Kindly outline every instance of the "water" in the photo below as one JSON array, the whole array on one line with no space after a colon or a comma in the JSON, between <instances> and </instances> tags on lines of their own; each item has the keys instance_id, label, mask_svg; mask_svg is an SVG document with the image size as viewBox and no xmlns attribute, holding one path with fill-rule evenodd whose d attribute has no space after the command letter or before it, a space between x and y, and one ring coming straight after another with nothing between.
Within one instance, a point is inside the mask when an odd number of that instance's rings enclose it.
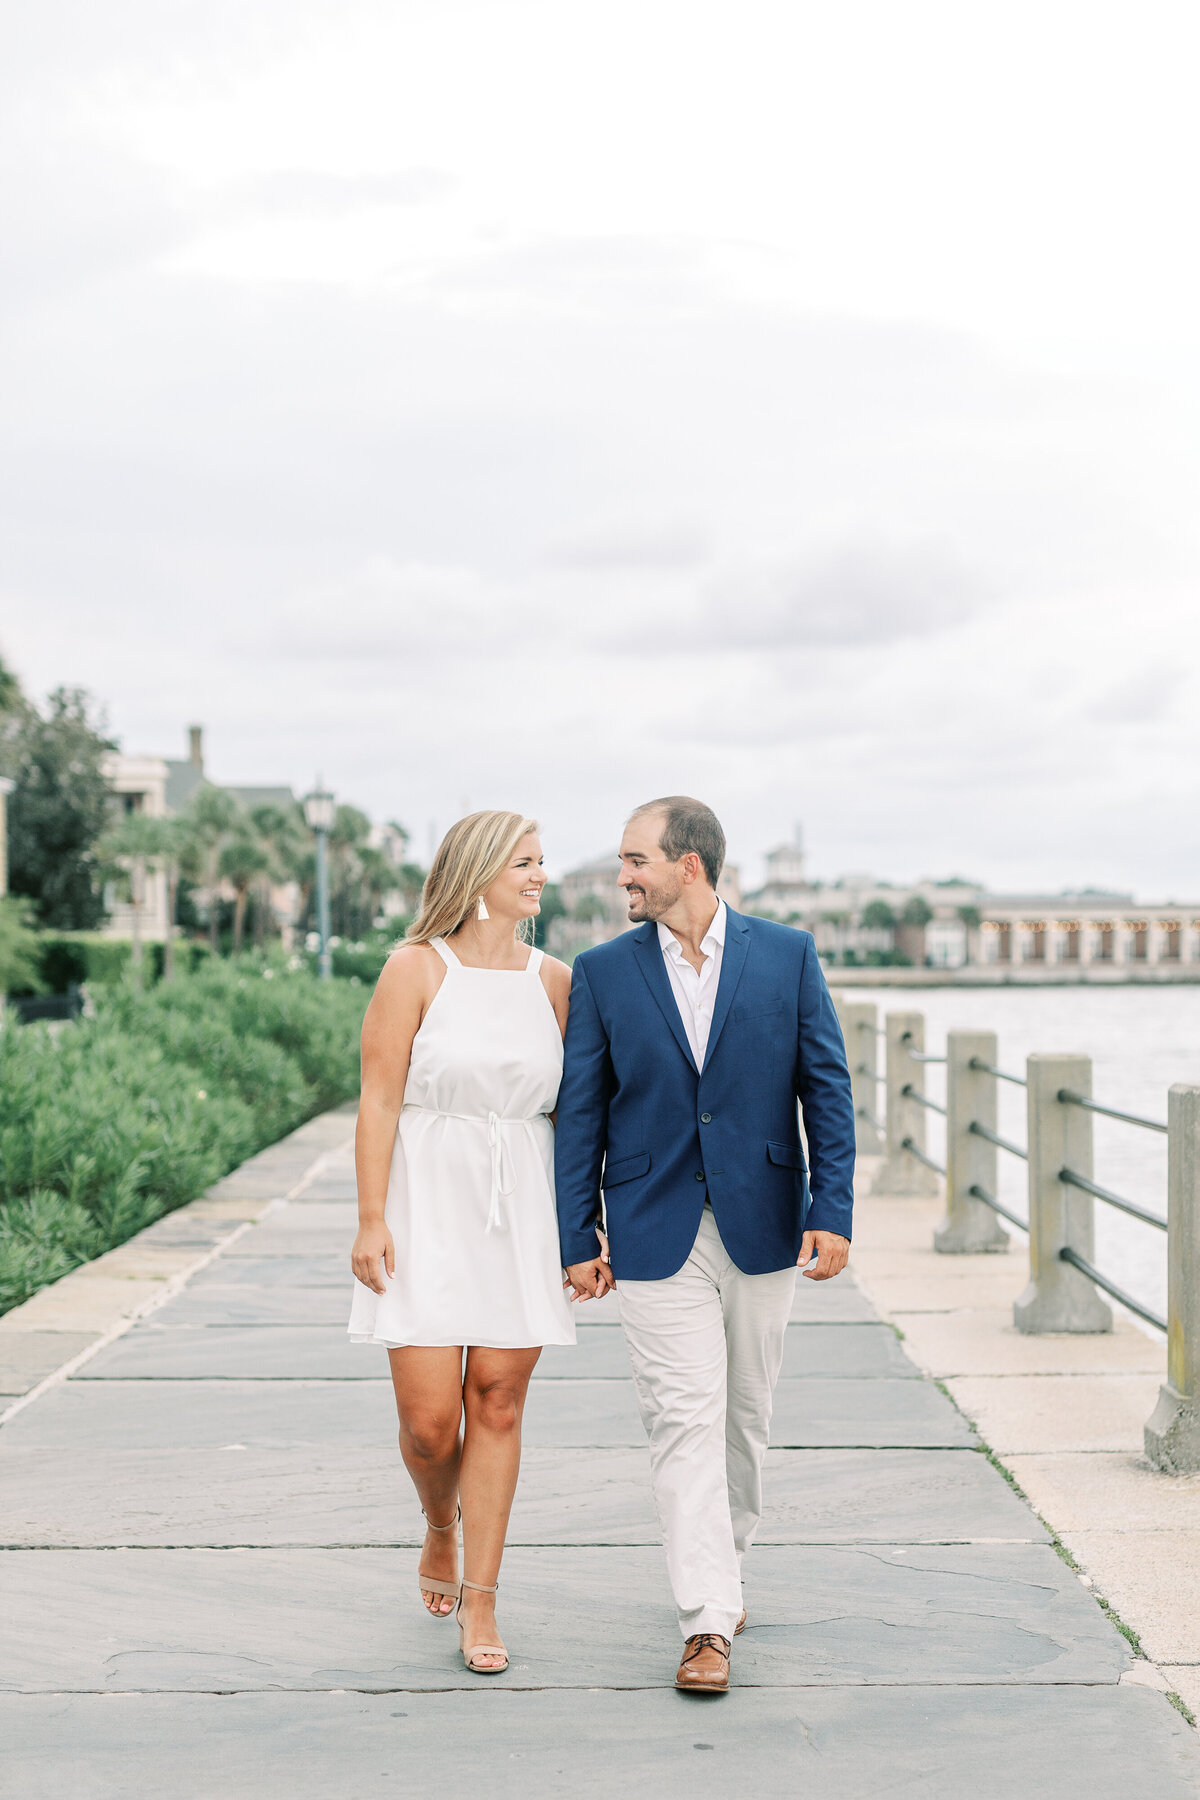
<instances>
[{"instance_id":1,"label":"water","mask_svg":"<svg viewBox=\"0 0 1200 1800\"><path fill-rule=\"evenodd\" d=\"M1089 1054L1093 1061L1093 1097L1100 1102L1165 1122L1169 1086L1178 1081L1200 1082L1200 985L1162 988L847 989L846 999L876 1003L881 1026L888 1010L917 1010L925 1015L926 1053L942 1054L948 1029L991 1030L998 1035L997 1066L1023 1077L1026 1056L1034 1051ZM1166 1312L1166 1235L1096 1201L1096 1265L1113 1280L1160 1315ZM1166 1137L1094 1115L1094 1180L1166 1217ZM999 1133L1020 1145L1026 1142L1025 1092L1006 1083L999 1083ZM1021 1216L1027 1211L1026 1168L1018 1159L999 1151L999 1198ZM928 1153L944 1162L944 1121L928 1112ZM944 1102L944 1068L926 1068L926 1093ZM1024 1253L1025 1239L1016 1232L1013 1251Z\"/></svg>"}]
</instances>

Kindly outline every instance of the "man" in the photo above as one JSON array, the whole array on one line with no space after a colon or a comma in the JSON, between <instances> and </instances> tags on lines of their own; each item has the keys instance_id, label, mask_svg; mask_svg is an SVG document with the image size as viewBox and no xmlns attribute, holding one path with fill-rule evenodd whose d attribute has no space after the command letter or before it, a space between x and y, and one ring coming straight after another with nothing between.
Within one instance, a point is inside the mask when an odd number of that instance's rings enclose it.
<instances>
[{"instance_id":1,"label":"man","mask_svg":"<svg viewBox=\"0 0 1200 1800\"><path fill-rule=\"evenodd\" d=\"M575 961L556 1134L556 1179L562 1258L576 1300L598 1296L615 1286L651 1458L652 1483L684 1646L676 1687L699 1692L726 1691L732 1637L744 1626L740 1570L761 1515L761 1469L799 1263L810 1279L827 1280L846 1265L851 1230L854 1116L843 1040L810 934L733 912L716 895L726 844L714 812L694 798L670 797L639 806L625 826L619 879L638 929L580 955ZM811 1167L811 1199L800 1138L797 1099L802 1109Z\"/></svg>"}]
</instances>

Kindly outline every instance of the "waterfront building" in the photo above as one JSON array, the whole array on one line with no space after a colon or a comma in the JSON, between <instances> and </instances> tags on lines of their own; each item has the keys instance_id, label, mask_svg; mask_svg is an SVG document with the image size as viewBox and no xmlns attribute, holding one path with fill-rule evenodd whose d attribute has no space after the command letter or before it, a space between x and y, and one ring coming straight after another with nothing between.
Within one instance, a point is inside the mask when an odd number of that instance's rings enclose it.
<instances>
[{"instance_id":1,"label":"waterfront building","mask_svg":"<svg viewBox=\"0 0 1200 1800\"><path fill-rule=\"evenodd\" d=\"M628 909L624 893L616 884L620 866L616 849L566 873L557 884L565 910L563 915L552 920L547 930L547 946L553 955L569 958L596 944L608 941L629 928ZM743 905L737 866L726 864L718 884L718 894L736 911Z\"/></svg>"}]
</instances>

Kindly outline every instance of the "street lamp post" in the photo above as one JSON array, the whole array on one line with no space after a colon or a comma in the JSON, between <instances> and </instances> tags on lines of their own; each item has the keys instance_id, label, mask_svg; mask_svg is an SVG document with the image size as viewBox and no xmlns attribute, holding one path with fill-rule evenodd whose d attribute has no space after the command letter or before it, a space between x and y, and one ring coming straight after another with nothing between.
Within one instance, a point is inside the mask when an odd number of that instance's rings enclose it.
<instances>
[{"instance_id":1,"label":"street lamp post","mask_svg":"<svg viewBox=\"0 0 1200 1800\"><path fill-rule=\"evenodd\" d=\"M326 980L331 978L331 963L327 839L335 818L335 795L322 788L318 779L318 788L304 798L305 819L316 836L316 897L318 934L320 942L319 965L320 978Z\"/></svg>"},{"instance_id":2,"label":"street lamp post","mask_svg":"<svg viewBox=\"0 0 1200 1800\"><path fill-rule=\"evenodd\" d=\"M8 893L7 819L7 796L14 790L15 782L7 778L0 778L0 898Z\"/></svg>"}]
</instances>

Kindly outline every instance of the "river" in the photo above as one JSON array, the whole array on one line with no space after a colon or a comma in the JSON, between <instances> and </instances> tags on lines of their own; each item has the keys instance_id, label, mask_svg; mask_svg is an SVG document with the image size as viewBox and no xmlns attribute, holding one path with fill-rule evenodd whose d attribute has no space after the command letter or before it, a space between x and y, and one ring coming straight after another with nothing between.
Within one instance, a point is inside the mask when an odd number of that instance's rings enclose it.
<instances>
[{"instance_id":1,"label":"river","mask_svg":"<svg viewBox=\"0 0 1200 1800\"><path fill-rule=\"evenodd\" d=\"M1168 1088L1175 1082L1200 1082L1200 986L1132 987L895 990L847 989L846 999L876 1003L881 1026L888 1010L914 1010L925 1014L926 1053L942 1053L948 1029L995 1030L998 1038L998 1066L1023 1076L1025 1057L1034 1051L1082 1053L1093 1059L1093 1098L1161 1122L1166 1120ZM1096 1266L1159 1314L1166 1312L1166 1235L1096 1201ZM1165 1216L1167 1147L1164 1136L1095 1116L1095 1181ZM1027 1211L1026 1168L1017 1158L999 1152L999 1198L1022 1216ZM1018 1143L1026 1143L1025 1094L1019 1089L999 1083L999 1132ZM929 1113L928 1153L944 1162L944 1124L938 1115ZM944 1102L944 1069L927 1068L927 1093ZM1025 1255L1026 1238L1014 1232L1013 1252ZM830 970L830 984L836 988L836 970Z\"/></svg>"}]
</instances>

